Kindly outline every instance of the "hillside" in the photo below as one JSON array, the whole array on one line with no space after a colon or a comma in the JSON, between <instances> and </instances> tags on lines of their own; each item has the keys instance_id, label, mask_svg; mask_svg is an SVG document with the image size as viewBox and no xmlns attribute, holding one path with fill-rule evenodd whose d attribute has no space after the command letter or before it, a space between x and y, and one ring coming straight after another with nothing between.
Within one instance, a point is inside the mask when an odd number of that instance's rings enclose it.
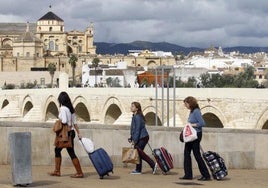
<instances>
[{"instance_id":1,"label":"hillside","mask_svg":"<svg viewBox=\"0 0 268 188\"><path fill-rule=\"evenodd\" d=\"M97 47L96 52L98 54L112 54L110 55L119 54L124 54L124 55L128 54L128 50L144 50L146 49L154 51L160 51L171 52L174 54L178 54L182 52L186 55L190 52L198 52L196 51L203 52L204 48L189 47L185 47L174 44L163 42L156 43L144 41L133 41L135 42L127 43L114 43L96 42L93 44ZM241 53L247 53L245 54L260 52L268 52L268 47L258 47L242 46L239 46L235 47L231 47L223 48L223 51L226 52L238 51Z\"/></svg>"}]
</instances>

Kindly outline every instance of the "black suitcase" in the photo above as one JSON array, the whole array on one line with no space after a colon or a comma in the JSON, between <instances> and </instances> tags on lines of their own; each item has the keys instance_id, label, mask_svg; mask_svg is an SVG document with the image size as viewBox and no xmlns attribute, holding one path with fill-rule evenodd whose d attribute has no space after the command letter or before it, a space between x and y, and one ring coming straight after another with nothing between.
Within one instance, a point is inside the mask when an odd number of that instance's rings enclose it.
<instances>
[{"instance_id":1,"label":"black suitcase","mask_svg":"<svg viewBox=\"0 0 268 188\"><path fill-rule=\"evenodd\" d=\"M170 171L173 167L173 159L171 155L167 150L167 149L163 147L157 148L152 150L151 146L148 144L150 148L152 151L153 156L154 156L159 167L161 169L163 174L165 174Z\"/></svg>"},{"instance_id":2,"label":"black suitcase","mask_svg":"<svg viewBox=\"0 0 268 188\"><path fill-rule=\"evenodd\" d=\"M223 179L224 177L228 175L228 171L225 164L224 159L217 153L212 151L208 151L204 152L202 148L201 149L202 155L205 161L211 172L214 179L219 180Z\"/></svg>"}]
</instances>

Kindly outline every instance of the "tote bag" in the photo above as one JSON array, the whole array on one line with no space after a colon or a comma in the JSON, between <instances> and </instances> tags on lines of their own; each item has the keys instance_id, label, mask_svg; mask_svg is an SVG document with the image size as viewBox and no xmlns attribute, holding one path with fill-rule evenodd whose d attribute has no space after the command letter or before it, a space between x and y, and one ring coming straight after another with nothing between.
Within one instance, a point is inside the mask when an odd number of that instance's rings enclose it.
<instances>
[{"instance_id":1,"label":"tote bag","mask_svg":"<svg viewBox=\"0 0 268 188\"><path fill-rule=\"evenodd\" d=\"M195 129L189 124L188 124L184 127L183 132L183 141L186 142L191 142L197 139L197 133Z\"/></svg>"},{"instance_id":2,"label":"tote bag","mask_svg":"<svg viewBox=\"0 0 268 188\"><path fill-rule=\"evenodd\" d=\"M139 164L140 162L139 154L138 153L137 149L130 147L123 147L122 150L122 162L124 163L128 163Z\"/></svg>"}]
</instances>

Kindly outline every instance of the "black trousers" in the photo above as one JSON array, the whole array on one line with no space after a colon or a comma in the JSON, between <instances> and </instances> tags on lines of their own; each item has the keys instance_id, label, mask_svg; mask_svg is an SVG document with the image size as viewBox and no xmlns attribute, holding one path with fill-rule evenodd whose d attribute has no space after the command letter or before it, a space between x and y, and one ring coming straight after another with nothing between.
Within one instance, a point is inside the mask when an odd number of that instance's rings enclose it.
<instances>
[{"instance_id":1,"label":"black trousers","mask_svg":"<svg viewBox=\"0 0 268 188\"><path fill-rule=\"evenodd\" d=\"M140 164L137 164L136 166L136 170L140 172L142 171L142 160L146 161L150 166L153 170L155 163L144 151L143 151L149 140L149 136L146 137L141 139L140 139L136 146L135 146L138 150L139 155L140 159Z\"/></svg>"},{"instance_id":2,"label":"black trousers","mask_svg":"<svg viewBox=\"0 0 268 188\"><path fill-rule=\"evenodd\" d=\"M201 155L200 150L200 144L202 137L202 132L198 132L197 135L198 137L199 138L192 142L185 143L184 154L184 167L185 177L192 178L193 178L192 167L191 151L193 151L194 156L197 162L199 170L202 176L206 177L210 177L210 175L206 165Z\"/></svg>"},{"instance_id":3,"label":"black trousers","mask_svg":"<svg viewBox=\"0 0 268 188\"><path fill-rule=\"evenodd\" d=\"M76 131L72 130L68 132L68 135L71 136L72 140L72 147L66 148L67 151L71 159L77 158L77 157L74 150L74 144L75 132ZM61 152L63 148L59 148L55 147L55 156L56 158L61 157Z\"/></svg>"}]
</instances>

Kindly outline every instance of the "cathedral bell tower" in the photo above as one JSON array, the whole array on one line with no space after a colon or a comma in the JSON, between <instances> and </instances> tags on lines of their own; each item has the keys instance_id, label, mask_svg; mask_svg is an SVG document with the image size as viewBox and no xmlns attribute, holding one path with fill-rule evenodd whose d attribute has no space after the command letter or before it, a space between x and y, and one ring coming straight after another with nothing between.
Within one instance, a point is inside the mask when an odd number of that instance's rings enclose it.
<instances>
[{"instance_id":1,"label":"cathedral bell tower","mask_svg":"<svg viewBox=\"0 0 268 188\"><path fill-rule=\"evenodd\" d=\"M37 21L36 35L43 43L44 54L48 53L48 52L52 55L66 55L67 53L66 39L66 35L64 31L64 21L59 17L55 14L50 11L42 17Z\"/></svg>"}]
</instances>

